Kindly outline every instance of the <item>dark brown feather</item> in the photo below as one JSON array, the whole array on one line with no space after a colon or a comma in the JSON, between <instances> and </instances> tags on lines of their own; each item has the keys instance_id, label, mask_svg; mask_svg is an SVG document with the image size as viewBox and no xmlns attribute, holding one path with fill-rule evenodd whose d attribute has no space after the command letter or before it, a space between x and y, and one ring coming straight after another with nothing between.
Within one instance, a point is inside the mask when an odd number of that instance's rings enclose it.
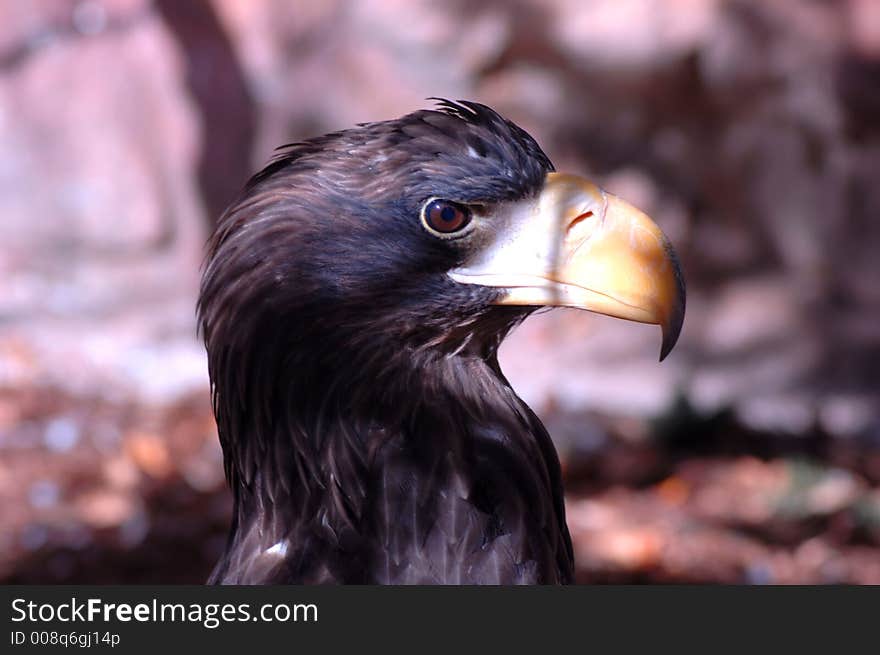
<instances>
[{"instance_id":1,"label":"dark brown feather","mask_svg":"<svg viewBox=\"0 0 880 655\"><path fill-rule=\"evenodd\" d=\"M395 121L368 124L283 148L277 158L253 178L221 219L210 244L199 302L200 324L208 352L214 404L229 482L235 495L235 515L226 553L210 580L225 583L558 583L572 580L572 549L565 521L558 459L545 429L501 376L495 353L502 339L529 311L492 305L496 291L454 284L445 274L463 254L427 234L418 223L419 206L432 195L489 204L534 195L552 165L530 136L482 104L442 102L438 110L417 112Z\"/></svg>"}]
</instances>

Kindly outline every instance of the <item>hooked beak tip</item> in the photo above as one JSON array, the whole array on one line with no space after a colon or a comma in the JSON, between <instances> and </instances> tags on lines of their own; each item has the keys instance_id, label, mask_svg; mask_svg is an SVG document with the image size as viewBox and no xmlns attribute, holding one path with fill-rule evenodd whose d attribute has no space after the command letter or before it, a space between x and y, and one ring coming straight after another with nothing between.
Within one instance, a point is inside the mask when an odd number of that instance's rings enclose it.
<instances>
[{"instance_id":1,"label":"hooked beak tip","mask_svg":"<svg viewBox=\"0 0 880 655\"><path fill-rule=\"evenodd\" d=\"M659 361L662 362L670 353L678 341L683 325L686 308L686 288L678 257L671 245L667 240L665 247L674 272L676 284L676 292L672 308L666 320L661 326L663 337Z\"/></svg>"}]
</instances>

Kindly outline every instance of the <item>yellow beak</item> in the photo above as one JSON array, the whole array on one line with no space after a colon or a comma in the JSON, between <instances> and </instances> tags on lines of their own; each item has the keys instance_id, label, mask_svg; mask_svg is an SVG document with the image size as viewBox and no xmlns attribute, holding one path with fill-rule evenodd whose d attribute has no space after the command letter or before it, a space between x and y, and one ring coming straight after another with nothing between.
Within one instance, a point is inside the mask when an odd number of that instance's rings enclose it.
<instances>
[{"instance_id":1,"label":"yellow beak","mask_svg":"<svg viewBox=\"0 0 880 655\"><path fill-rule=\"evenodd\" d=\"M473 262L450 273L459 282L504 288L506 292L495 302L499 304L533 306L568 306L635 321L660 325L663 332L660 360L664 359L675 345L682 326L685 310L685 286L675 252L660 228L644 213L582 178L567 174L549 173L540 196L528 201L512 213L493 241Z\"/></svg>"}]
</instances>

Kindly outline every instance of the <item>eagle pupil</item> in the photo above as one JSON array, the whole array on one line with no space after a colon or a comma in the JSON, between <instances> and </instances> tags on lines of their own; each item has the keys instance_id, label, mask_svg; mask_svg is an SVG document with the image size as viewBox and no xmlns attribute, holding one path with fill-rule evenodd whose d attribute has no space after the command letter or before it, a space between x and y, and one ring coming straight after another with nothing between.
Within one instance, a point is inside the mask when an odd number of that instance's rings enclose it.
<instances>
[{"instance_id":1,"label":"eagle pupil","mask_svg":"<svg viewBox=\"0 0 880 655\"><path fill-rule=\"evenodd\" d=\"M460 231L470 223L471 213L468 207L447 200L432 200L424 207L422 219L425 225L434 232L449 234Z\"/></svg>"}]
</instances>

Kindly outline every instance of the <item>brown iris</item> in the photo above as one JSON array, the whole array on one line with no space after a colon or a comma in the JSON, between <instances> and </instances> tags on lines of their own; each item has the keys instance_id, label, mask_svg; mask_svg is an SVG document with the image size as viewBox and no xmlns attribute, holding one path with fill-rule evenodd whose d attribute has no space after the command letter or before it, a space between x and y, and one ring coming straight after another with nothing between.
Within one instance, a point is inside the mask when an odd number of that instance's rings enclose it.
<instances>
[{"instance_id":1,"label":"brown iris","mask_svg":"<svg viewBox=\"0 0 880 655\"><path fill-rule=\"evenodd\" d=\"M435 199L428 202L423 211L423 218L427 227L436 232L443 234L449 234L460 231L467 226L471 219L471 212L468 207L451 201Z\"/></svg>"}]
</instances>

